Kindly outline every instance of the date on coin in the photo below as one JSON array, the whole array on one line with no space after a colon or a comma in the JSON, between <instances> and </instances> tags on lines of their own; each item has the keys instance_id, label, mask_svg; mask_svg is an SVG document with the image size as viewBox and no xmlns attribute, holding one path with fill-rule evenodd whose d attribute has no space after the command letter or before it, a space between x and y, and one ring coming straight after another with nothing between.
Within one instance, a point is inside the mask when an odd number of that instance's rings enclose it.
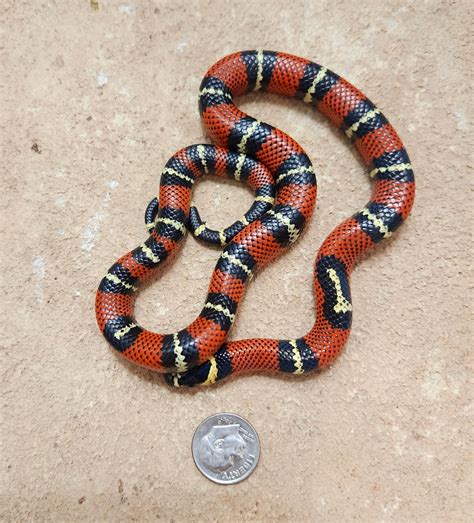
<instances>
[{"instance_id":1,"label":"date on coin","mask_svg":"<svg viewBox=\"0 0 474 523\"><path fill-rule=\"evenodd\" d=\"M196 465L203 475L212 481L221 484L234 484L246 479L256 467L260 456L260 444L258 436L253 426L247 421L238 415L230 413L219 413L207 418L199 425L194 434L192 444L192 453Z\"/></svg>"}]
</instances>

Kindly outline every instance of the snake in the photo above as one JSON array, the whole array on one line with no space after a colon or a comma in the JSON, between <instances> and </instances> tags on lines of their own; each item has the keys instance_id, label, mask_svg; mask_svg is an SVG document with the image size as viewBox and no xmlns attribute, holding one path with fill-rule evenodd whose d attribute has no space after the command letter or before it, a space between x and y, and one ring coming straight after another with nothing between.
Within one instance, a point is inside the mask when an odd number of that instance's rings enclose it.
<instances>
[{"instance_id":1,"label":"snake","mask_svg":"<svg viewBox=\"0 0 474 523\"><path fill-rule=\"evenodd\" d=\"M329 69L309 60L282 52L252 50L230 54L214 64L205 75L199 89L199 110L205 131L214 144L198 144L182 148L169 159L161 174L158 198L152 200L145 214L149 236L141 245L119 258L110 268L100 284L96 294L95 309L98 326L110 345L126 359L138 365L164 374L166 383L176 387L211 385L231 375L247 372L267 371L301 375L330 366L341 352L350 334L353 310L350 286L351 274L358 260L394 233L407 218L413 206L415 195L414 173L408 154L398 134L380 110L356 87ZM253 276L283 253L300 237L313 214L317 193L315 169L308 155L296 141L284 132L241 111L234 103L235 98L252 91L273 93L299 99L322 113L342 131L360 154L372 182L372 192L369 202L333 229L317 251L314 267L315 323L303 337L282 340L261 338L227 341L228 334L235 321L239 305ZM140 286L151 278L162 263L173 258L188 230L203 241L221 246L221 252L214 268L203 308L191 324L175 333L158 333L143 328L134 317L134 304ZM209 174L245 181L255 191L255 201L243 217L225 229L213 230L208 227L192 204L192 192L195 181Z\"/></svg>"}]
</instances>

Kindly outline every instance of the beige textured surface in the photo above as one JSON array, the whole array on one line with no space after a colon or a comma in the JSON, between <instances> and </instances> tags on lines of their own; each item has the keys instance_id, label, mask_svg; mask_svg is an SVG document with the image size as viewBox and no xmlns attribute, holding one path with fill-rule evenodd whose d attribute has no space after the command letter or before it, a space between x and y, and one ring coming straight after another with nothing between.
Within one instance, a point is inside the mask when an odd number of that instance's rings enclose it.
<instances>
[{"instance_id":1,"label":"beige textured surface","mask_svg":"<svg viewBox=\"0 0 474 523\"><path fill-rule=\"evenodd\" d=\"M248 2L112 2L100 0L96 11L86 1L3 1L2 99L3 155L2 233L4 302L1 515L4 520L323 521L468 521L472 474L470 456L468 351L470 343L468 278L470 230L472 226L469 113L469 2ZM123 363L107 346L96 326L93 310L95 289L106 270L119 256L145 239L141 213L158 188L160 170L170 155L184 145L204 141L196 106L200 79L210 65L229 52L258 47L290 52L321 62L353 82L382 108L402 137L414 163L419 192L412 217L393 239L358 266L353 278L354 324L350 341L342 357L329 371L300 380L255 376L233 380L210 390L180 393L165 387L160 377ZM305 147L317 168L320 189L317 213L304 237L287 254L255 279L240 311L232 338L253 336L294 337L305 333L313 323L312 263L318 245L333 226L367 202L371 187L356 153L323 118L297 102L263 95L244 98L240 104L247 112L284 129ZM258 430L263 444L259 468L245 483L226 488L205 481L193 464L189 448L193 431L202 418L223 409L248 417ZM136 317L147 327L168 332L185 326L200 310L217 253L188 237L178 258L139 298ZM212 225L223 225L238 217L251 201L251 193L237 185L209 180L198 184L195 199Z\"/></svg>"}]
</instances>

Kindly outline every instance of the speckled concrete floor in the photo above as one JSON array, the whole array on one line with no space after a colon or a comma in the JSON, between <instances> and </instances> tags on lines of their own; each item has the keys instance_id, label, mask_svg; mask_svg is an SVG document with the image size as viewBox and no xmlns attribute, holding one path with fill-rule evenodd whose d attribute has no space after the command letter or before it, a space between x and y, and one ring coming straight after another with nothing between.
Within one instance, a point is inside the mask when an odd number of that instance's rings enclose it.
<instances>
[{"instance_id":1,"label":"speckled concrete floor","mask_svg":"<svg viewBox=\"0 0 474 523\"><path fill-rule=\"evenodd\" d=\"M152 521L468 521L471 473L469 419L469 345L468 242L472 219L469 154L472 147L469 93L472 47L469 36L470 1L262 2L98 1L98 11L88 2L6 0L3 4L2 103L4 185L2 197L3 291L3 391L1 516L4 521ZM168 157L180 147L205 140L196 108L200 78L211 64L231 51L258 47L287 51L321 62L352 81L380 106L402 136L412 158L418 182L418 196L412 217L388 244L361 263L353 276L354 328L345 353L329 371L299 381L257 375L231 381L213 389L181 394L164 386L160 377L122 363L107 346L95 324L93 305L96 285L112 261L144 240L143 209L157 189L160 171ZM244 110L287 131L301 143L314 161L320 184L318 211L302 241L253 281L232 334L233 339L252 336L295 337L307 331L313 323L312 262L317 247L333 226L366 202L371 188L357 155L323 118L295 101L255 94L240 101ZM262 441L262 459L253 476L237 486L223 487L208 482L195 468L189 451L193 430L204 417L221 410L239 413L256 425ZM146 327L169 332L187 325L200 310L217 253L188 237L178 259L139 298L137 317ZM198 185L195 199L212 225L223 225L238 217L251 201L251 193L235 184L208 180Z\"/></svg>"}]
</instances>

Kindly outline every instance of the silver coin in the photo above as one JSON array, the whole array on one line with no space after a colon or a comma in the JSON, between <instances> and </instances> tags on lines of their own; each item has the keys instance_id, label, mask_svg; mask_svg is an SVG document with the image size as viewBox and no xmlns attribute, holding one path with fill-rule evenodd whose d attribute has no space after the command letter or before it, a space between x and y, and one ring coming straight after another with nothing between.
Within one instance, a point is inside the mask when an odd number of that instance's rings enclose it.
<instances>
[{"instance_id":1,"label":"silver coin","mask_svg":"<svg viewBox=\"0 0 474 523\"><path fill-rule=\"evenodd\" d=\"M196 465L203 475L212 481L221 484L234 484L246 479L256 467L260 456L260 442L256 431L252 425L240 416L230 413L219 413L205 419L198 427L194 434L192 444L192 453Z\"/></svg>"}]
</instances>

